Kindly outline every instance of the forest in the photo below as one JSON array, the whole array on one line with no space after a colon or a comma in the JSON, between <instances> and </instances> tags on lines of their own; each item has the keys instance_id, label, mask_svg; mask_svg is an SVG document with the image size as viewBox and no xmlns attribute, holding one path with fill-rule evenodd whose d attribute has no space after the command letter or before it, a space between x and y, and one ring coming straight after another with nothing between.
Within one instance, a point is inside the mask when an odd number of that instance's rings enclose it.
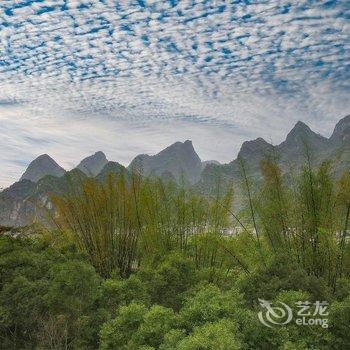
<instances>
[{"instance_id":1,"label":"forest","mask_svg":"<svg viewBox=\"0 0 350 350\"><path fill-rule=\"evenodd\" d=\"M220 177L213 191L204 194L192 189L184 182L180 184L159 178L143 177L139 174L110 174L103 182L91 178L79 184L74 183L69 193L51 198L56 209L50 228L38 224L28 229L1 228L0 247L0 349L26 349L211 350L263 350L350 349L350 246L348 236L350 221L350 171L335 178L330 161L315 168L308 162L300 169L285 176L274 160L266 159L261 164L261 179L251 178L243 160L241 182L232 184ZM300 325L293 321L275 322L269 327L262 323L258 316L262 312L261 299L276 305L288 305L295 316L299 302L308 302L311 313L316 315L318 302L327 302L327 325Z\"/></svg>"}]
</instances>

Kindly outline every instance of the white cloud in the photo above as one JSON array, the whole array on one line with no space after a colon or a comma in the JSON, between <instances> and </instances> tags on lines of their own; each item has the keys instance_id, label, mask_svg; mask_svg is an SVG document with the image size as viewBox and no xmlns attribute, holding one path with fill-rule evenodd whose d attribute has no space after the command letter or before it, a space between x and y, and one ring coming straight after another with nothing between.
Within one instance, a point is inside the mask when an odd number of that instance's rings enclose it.
<instances>
[{"instance_id":1,"label":"white cloud","mask_svg":"<svg viewBox=\"0 0 350 350\"><path fill-rule=\"evenodd\" d=\"M325 0L311 5L305 0L292 3L285 1L252 4L183 0L173 7L166 1L145 1L144 8L135 1L123 1L118 7L115 1L68 1L65 9L63 1L46 1L38 3L24 3L12 0L0 3L1 22L0 33L0 100L21 101L14 111L7 106L0 109L0 131L3 135L0 145L9 153L0 161L6 181L19 175L24 166L11 165L11 159L27 162L38 152L47 153L52 149L62 162L78 161L90 148L102 146L108 152L108 143L118 137L118 147L139 144L141 153L150 149L154 152L179 138L192 138L204 158L214 158L227 161L233 158L229 150L236 150L243 139L261 136L279 143L294 122L300 119L310 123L318 132L328 133L336 120L349 112L349 72L346 64L350 49L348 32L349 21L342 3L332 8L323 7ZM206 145L218 142L201 142L202 138L214 139L218 134L227 144L211 150ZM115 160L129 160L131 153L124 150L112 153ZM46 141L56 140L38 147L29 135L37 133ZM98 133L102 141L83 144ZM66 152L73 143L77 152ZM224 11L218 11L222 3L226 5ZM17 151L22 147L27 150L23 153ZM120 129L128 138L119 135Z\"/></svg>"}]
</instances>

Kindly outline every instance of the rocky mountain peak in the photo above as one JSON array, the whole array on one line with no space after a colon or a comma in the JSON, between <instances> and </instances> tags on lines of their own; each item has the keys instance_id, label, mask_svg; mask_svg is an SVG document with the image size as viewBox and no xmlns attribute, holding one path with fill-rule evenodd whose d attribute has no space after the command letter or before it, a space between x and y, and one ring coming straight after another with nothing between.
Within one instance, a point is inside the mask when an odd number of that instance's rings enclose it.
<instances>
[{"instance_id":1,"label":"rocky mountain peak","mask_svg":"<svg viewBox=\"0 0 350 350\"><path fill-rule=\"evenodd\" d=\"M146 154L139 154L133 159L127 168L128 170L133 171L139 172L145 174L149 174L148 164L148 160L152 157Z\"/></svg>"},{"instance_id":2,"label":"rocky mountain peak","mask_svg":"<svg viewBox=\"0 0 350 350\"><path fill-rule=\"evenodd\" d=\"M193 183L199 180L202 167L201 161L193 146L192 142L189 139L184 142L176 142L164 149L156 155L151 156L143 154L136 156L127 169L139 169L145 176L152 174L159 176L163 176L163 174L172 175L176 180L180 180L183 174L186 179Z\"/></svg>"},{"instance_id":3,"label":"rocky mountain peak","mask_svg":"<svg viewBox=\"0 0 350 350\"><path fill-rule=\"evenodd\" d=\"M193 144L191 140L186 140L183 144L184 147L188 149L190 149L194 151L194 149Z\"/></svg>"},{"instance_id":4,"label":"rocky mountain peak","mask_svg":"<svg viewBox=\"0 0 350 350\"><path fill-rule=\"evenodd\" d=\"M22 176L21 176L20 180L25 180L23 179L29 180L33 182L37 182L38 181L45 176L48 175L59 177L63 176L65 174L65 170L61 167L47 154L44 154L39 156L31 162L26 170Z\"/></svg>"},{"instance_id":5,"label":"rocky mountain peak","mask_svg":"<svg viewBox=\"0 0 350 350\"><path fill-rule=\"evenodd\" d=\"M81 161L77 167L79 169L88 176L95 176L99 174L107 163L108 163L108 161L104 153L100 151L98 151L92 155L85 158Z\"/></svg>"},{"instance_id":6,"label":"rocky mountain peak","mask_svg":"<svg viewBox=\"0 0 350 350\"><path fill-rule=\"evenodd\" d=\"M238 155L240 157L245 158L253 156L256 154L260 154L268 151L272 149L273 147L270 143L266 142L263 138L259 137L259 138L253 140L247 141L245 141L242 145Z\"/></svg>"},{"instance_id":7,"label":"rocky mountain peak","mask_svg":"<svg viewBox=\"0 0 350 350\"><path fill-rule=\"evenodd\" d=\"M96 178L103 181L104 180L110 175L113 174L118 174L122 172L122 171L126 171L125 167L119 163L118 162L108 161Z\"/></svg>"},{"instance_id":8,"label":"rocky mountain peak","mask_svg":"<svg viewBox=\"0 0 350 350\"><path fill-rule=\"evenodd\" d=\"M334 142L339 143L349 142L350 140L350 115L348 115L340 120L336 125L330 140Z\"/></svg>"},{"instance_id":9,"label":"rocky mountain peak","mask_svg":"<svg viewBox=\"0 0 350 350\"><path fill-rule=\"evenodd\" d=\"M174 143L163 150L159 153L166 153L175 152L175 153L183 151L185 152L189 152L193 154L196 153L193 146L192 141L188 140L187 140L183 142L181 142L179 141Z\"/></svg>"},{"instance_id":10,"label":"rocky mountain peak","mask_svg":"<svg viewBox=\"0 0 350 350\"><path fill-rule=\"evenodd\" d=\"M192 141L188 140L184 141L186 142L177 142L171 145L163 150L154 157L161 156L176 157L177 159L185 162L188 163L187 165L195 166L199 164L201 165L201 161L193 146Z\"/></svg>"},{"instance_id":11,"label":"rocky mountain peak","mask_svg":"<svg viewBox=\"0 0 350 350\"><path fill-rule=\"evenodd\" d=\"M327 145L328 140L323 136L319 134L312 131L310 127L304 123L299 120L288 134L285 141L280 144L279 148L285 148L290 149L292 153L296 147L299 150L304 149L306 146L312 149L318 148L320 149Z\"/></svg>"},{"instance_id":12,"label":"rocky mountain peak","mask_svg":"<svg viewBox=\"0 0 350 350\"><path fill-rule=\"evenodd\" d=\"M300 138L313 134L318 135L311 130L309 126L304 123L300 121L299 120L288 134L286 140L287 142L294 141Z\"/></svg>"}]
</instances>

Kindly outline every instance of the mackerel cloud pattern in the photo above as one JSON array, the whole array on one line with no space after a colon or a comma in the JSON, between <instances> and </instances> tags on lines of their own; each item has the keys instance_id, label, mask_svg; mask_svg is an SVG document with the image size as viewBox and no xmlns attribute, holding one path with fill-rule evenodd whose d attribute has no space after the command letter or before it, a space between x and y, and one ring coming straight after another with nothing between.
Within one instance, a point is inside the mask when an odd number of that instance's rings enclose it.
<instances>
[{"instance_id":1,"label":"mackerel cloud pattern","mask_svg":"<svg viewBox=\"0 0 350 350\"><path fill-rule=\"evenodd\" d=\"M267 104L266 95L280 105L288 101L292 106L298 95L298 105L320 110L336 100L336 105L349 92L350 70L349 30L350 6L348 1L198 1L102 0L84 1L74 0L20 1L2 0L0 4L0 104L23 103L37 107L66 109L70 111L112 114L121 118L149 118L157 119L190 117L199 122L230 123L232 114L245 103L247 115L251 112L249 104ZM327 101L322 98L322 93L331 96Z\"/></svg>"}]
</instances>

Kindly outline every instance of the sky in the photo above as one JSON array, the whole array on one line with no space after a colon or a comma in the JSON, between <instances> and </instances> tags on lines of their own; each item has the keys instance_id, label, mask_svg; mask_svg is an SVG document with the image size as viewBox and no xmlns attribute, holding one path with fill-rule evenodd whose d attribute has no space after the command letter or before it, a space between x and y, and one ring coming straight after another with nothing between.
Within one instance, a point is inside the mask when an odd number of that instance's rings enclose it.
<instances>
[{"instance_id":1,"label":"sky","mask_svg":"<svg viewBox=\"0 0 350 350\"><path fill-rule=\"evenodd\" d=\"M49 154L63 167L70 170L83 158L99 150L105 151L108 159L127 165L135 155L142 153L154 154L174 142L190 139L202 160L215 159L225 163L234 159L243 141L261 137L275 144L280 143L298 120L305 122L315 131L329 137L337 120L350 113L350 2L327 0L230 1L220 0L134 0L0 0L0 188L17 180L31 160L43 153Z\"/></svg>"}]
</instances>

